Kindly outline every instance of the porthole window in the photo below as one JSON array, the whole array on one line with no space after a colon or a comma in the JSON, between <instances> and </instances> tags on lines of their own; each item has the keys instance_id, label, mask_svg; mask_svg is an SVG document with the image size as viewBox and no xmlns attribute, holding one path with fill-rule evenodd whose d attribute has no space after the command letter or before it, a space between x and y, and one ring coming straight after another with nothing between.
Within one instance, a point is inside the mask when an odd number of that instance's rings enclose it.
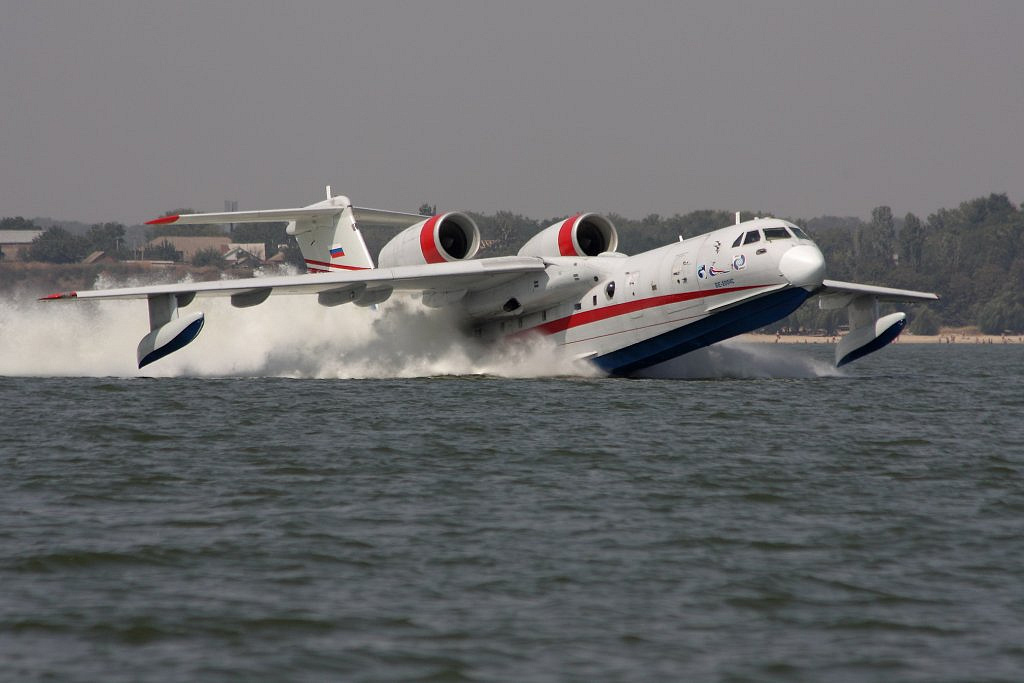
<instances>
[{"instance_id":1,"label":"porthole window","mask_svg":"<svg viewBox=\"0 0 1024 683\"><path fill-rule=\"evenodd\" d=\"M608 297L613 299L616 287L614 281L610 281L606 286L605 290Z\"/></svg>"}]
</instances>

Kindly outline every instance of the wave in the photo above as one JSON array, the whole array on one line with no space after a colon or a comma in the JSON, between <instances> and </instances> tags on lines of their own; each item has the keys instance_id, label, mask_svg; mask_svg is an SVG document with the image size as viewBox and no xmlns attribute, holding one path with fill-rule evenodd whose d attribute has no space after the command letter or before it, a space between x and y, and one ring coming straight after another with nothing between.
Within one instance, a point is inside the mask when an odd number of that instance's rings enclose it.
<instances>
[{"instance_id":1,"label":"wave","mask_svg":"<svg viewBox=\"0 0 1024 683\"><path fill-rule=\"evenodd\" d=\"M221 377L260 376L306 378L401 378L452 375L492 375L505 377L600 376L590 364L560 360L550 340L532 339L508 345L482 345L461 333L452 314L396 297L375 310L352 306L322 307L313 296L275 296L255 308L242 310L232 307L226 298L201 299L182 311L205 310L206 322L202 333L190 346L139 371L136 366L136 344L148 331L148 310L145 301L39 302L32 296L17 295L0 300L0 376L171 377ZM97 288L144 285L144 281L97 282Z\"/></svg>"},{"instance_id":2,"label":"wave","mask_svg":"<svg viewBox=\"0 0 1024 683\"><path fill-rule=\"evenodd\" d=\"M454 375L486 375L515 378L563 376L597 377L603 374L589 363L567 359L548 338L529 338L506 344L482 344L464 335L453 312L425 308L409 298L396 296L375 310L346 305L326 309L310 296L275 295L257 307L243 310L232 307L226 298L201 299L183 311L204 310L207 315L203 331L190 346L141 370L136 367L136 344L148 331L148 315L145 301L41 302L26 293L7 294L0 302L0 376L169 377L409 378ZM666 379L779 378L810 378L842 375L831 364L786 347L732 341L699 350L637 373L638 377ZM115 280L99 277L96 288L150 285L159 275Z\"/></svg>"},{"instance_id":3,"label":"wave","mask_svg":"<svg viewBox=\"0 0 1024 683\"><path fill-rule=\"evenodd\" d=\"M757 343L748 343L732 340L701 349L651 367L637 373L638 377L661 379L802 379L845 376L843 372L829 362L807 355L807 349L785 345Z\"/></svg>"}]
</instances>

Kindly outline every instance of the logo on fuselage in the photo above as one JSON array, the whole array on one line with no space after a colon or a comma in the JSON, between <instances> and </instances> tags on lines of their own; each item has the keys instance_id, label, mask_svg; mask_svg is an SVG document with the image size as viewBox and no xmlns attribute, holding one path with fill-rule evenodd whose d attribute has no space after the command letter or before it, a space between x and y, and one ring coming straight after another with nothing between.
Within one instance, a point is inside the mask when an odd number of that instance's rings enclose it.
<instances>
[{"instance_id":1,"label":"logo on fuselage","mask_svg":"<svg viewBox=\"0 0 1024 683\"><path fill-rule=\"evenodd\" d=\"M741 270L745 268L745 255L741 254L734 257L732 261L732 265L734 270Z\"/></svg>"},{"instance_id":2,"label":"logo on fuselage","mask_svg":"<svg viewBox=\"0 0 1024 683\"><path fill-rule=\"evenodd\" d=\"M717 268L714 263L709 266L702 264L698 266L697 273L698 277L702 279L713 277L731 272L732 271Z\"/></svg>"}]
</instances>

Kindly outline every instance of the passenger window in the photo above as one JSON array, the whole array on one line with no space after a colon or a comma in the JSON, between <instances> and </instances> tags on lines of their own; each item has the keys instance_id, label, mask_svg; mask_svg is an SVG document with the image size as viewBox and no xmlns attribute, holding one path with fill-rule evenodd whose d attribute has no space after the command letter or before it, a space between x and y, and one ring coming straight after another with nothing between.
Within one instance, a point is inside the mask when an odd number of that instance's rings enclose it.
<instances>
[{"instance_id":1,"label":"passenger window","mask_svg":"<svg viewBox=\"0 0 1024 683\"><path fill-rule=\"evenodd\" d=\"M759 231L751 231L747 232L743 244L749 244L757 242L760 240L760 235Z\"/></svg>"},{"instance_id":2,"label":"passenger window","mask_svg":"<svg viewBox=\"0 0 1024 683\"><path fill-rule=\"evenodd\" d=\"M743 234L741 233L735 240L732 244L733 249L734 248L739 247L741 243L743 238Z\"/></svg>"},{"instance_id":3,"label":"passenger window","mask_svg":"<svg viewBox=\"0 0 1024 683\"><path fill-rule=\"evenodd\" d=\"M788 239L791 237L785 227L776 227L774 228L766 228L764 231L765 238L769 241L779 239Z\"/></svg>"}]
</instances>

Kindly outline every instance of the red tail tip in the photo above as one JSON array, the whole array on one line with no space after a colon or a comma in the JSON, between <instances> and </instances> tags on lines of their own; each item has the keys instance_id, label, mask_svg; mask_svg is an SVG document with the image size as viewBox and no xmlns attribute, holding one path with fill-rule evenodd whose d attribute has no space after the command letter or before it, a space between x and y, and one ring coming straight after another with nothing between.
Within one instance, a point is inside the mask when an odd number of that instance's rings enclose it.
<instances>
[{"instance_id":1,"label":"red tail tip","mask_svg":"<svg viewBox=\"0 0 1024 683\"><path fill-rule=\"evenodd\" d=\"M62 292L49 295L40 298L40 300L52 300L72 298L77 298L77 292L72 291L70 292Z\"/></svg>"},{"instance_id":2,"label":"red tail tip","mask_svg":"<svg viewBox=\"0 0 1024 683\"><path fill-rule=\"evenodd\" d=\"M173 223L177 221L180 217L180 215L169 215L146 222L146 225L156 225Z\"/></svg>"}]
</instances>

